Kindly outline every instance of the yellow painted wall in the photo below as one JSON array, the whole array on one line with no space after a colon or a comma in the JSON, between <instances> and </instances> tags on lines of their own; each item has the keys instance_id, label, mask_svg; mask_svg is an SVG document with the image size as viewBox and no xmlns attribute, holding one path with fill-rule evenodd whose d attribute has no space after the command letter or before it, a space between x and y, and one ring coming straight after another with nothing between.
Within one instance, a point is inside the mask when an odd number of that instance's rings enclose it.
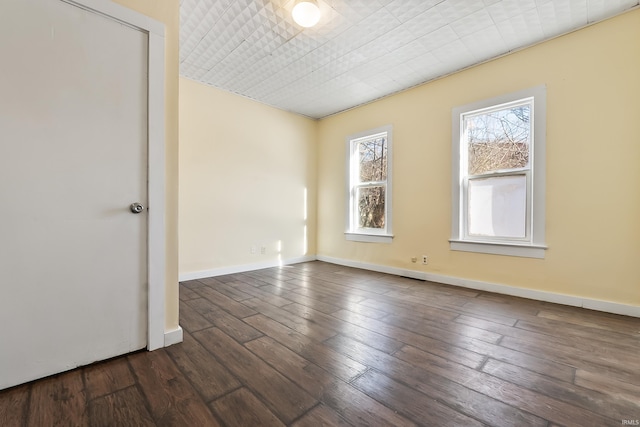
<instances>
[{"instance_id":1,"label":"yellow painted wall","mask_svg":"<svg viewBox=\"0 0 640 427\"><path fill-rule=\"evenodd\" d=\"M178 97L179 55L179 0L115 0L113 1L148 16L165 24L165 111L166 161L165 177L166 181L166 205L165 209L166 221L166 294L165 326L166 330L174 330L178 325L178 195Z\"/></svg>"},{"instance_id":2,"label":"yellow painted wall","mask_svg":"<svg viewBox=\"0 0 640 427\"><path fill-rule=\"evenodd\" d=\"M640 306L640 78L640 9L598 24L435 81L382 100L320 121L318 133L318 255L421 271L518 287ZM546 241L549 247L544 260L450 251L449 244L451 220L451 111L454 107L541 84L547 85L547 154ZM394 125L393 194L393 227L395 238L392 244L346 242L344 237L345 185L345 136L387 124ZM429 255L429 266L411 264L410 257Z\"/></svg>"},{"instance_id":3,"label":"yellow painted wall","mask_svg":"<svg viewBox=\"0 0 640 427\"><path fill-rule=\"evenodd\" d=\"M267 106L181 77L180 85L180 275L232 267L245 266L296 259L315 254L316 218L316 148L317 122ZM261 246L266 248L266 254L261 254ZM253 245L257 253L250 253Z\"/></svg>"}]
</instances>

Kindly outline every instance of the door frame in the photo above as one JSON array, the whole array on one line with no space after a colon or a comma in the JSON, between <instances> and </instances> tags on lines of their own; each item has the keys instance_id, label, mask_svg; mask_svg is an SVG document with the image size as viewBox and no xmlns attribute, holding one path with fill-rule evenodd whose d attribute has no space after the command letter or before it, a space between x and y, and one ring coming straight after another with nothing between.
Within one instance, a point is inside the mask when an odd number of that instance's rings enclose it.
<instances>
[{"instance_id":1,"label":"door frame","mask_svg":"<svg viewBox=\"0 0 640 427\"><path fill-rule=\"evenodd\" d=\"M166 279L165 180L165 81L164 59L165 55L164 24L149 17L108 0L58 0L118 21L126 25L148 34L148 64L147 107L148 147L147 162L148 198L147 283L147 350L154 350L165 346L165 297Z\"/></svg>"}]
</instances>

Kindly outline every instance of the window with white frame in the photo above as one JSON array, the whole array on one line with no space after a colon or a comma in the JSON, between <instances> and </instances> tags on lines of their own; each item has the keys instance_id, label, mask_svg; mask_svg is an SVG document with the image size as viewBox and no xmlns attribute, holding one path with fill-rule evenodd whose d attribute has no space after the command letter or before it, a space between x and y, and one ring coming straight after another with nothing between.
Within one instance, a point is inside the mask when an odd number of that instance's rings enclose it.
<instances>
[{"instance_id":1,"label":"window with white frame","mask_svg":"<svg viewBox=\"0 0 640 427\"><path fill-rule=\"evenodd\" d=\"M466 251L538 258L544 258L545 186L545 163L546 87L537 87L515 93L455 108L452 117L453 196L451 249Z\"/></svg>"},{"instance_id":2,"label":"window with white frame","mask_svg":"<svg viewBox=\"0 0 640 427\"><path fill-rule=\"evenodd\" d=\"M390 242L393 236L391 230L392 204L391 169L392 149L392 126L386 126L347 137L347 201L346 238L349 240L367 242Z\"/></svg>"}]
</instances>

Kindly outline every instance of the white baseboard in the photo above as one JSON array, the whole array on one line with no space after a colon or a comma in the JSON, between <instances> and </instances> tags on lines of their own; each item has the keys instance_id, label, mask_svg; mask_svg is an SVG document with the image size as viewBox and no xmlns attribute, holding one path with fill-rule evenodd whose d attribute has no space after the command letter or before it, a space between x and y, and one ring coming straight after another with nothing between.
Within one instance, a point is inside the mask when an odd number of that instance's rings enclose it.
<instances>
[{"instance_id":1,"label":"white baseboard","mask_svg":"<svg viewBox=\"0 0 640 427\"><path fill-rule=\"evenodd\" d=\"M183 341L183 330L179 325L177 328L169 331L165 331L164 336L164 347L167 347L179 343Z\"/></svg>"},{"instance_id":2,"label":"white baseboard","mask_svg":"<svg viewBox=\"0 0 640 427\"><path fill-rule=\"evenodd\" d=\"M623 304L600 300L582 298L583 303L581 307L588 309L605 312L635 317L640 317L640 307L638 306L627 305Z\"/></svg>"},{"instance_id":3,"label":"white baseboard","mask_svg":"<svg viewBox=\"0 0 640 427\"><path fill-rule=\"evenodd\" d=\"M317 260L339 265L384 273L401 276L422 280L427 280L424 272L393 267L350 260L335 258L322 255L317 255Z\"/></svg>"},{"instance_id":4,"label":"white baseboard","mask_svg":"<svg viewBox=\"0 0 640 427\"><path fill-rule=\"evenodd\" d=\"M224 275L233 274L269 268L317 260L315 256L302 256L304 257L293 258L285 260L273 260L260 263L238 265L236 266L216 268L214 269L183 273L179 274L179 280L180 282Z\"/></svg>"},{"instance_id":5,"label":"white baseboard","mask_svg":"<svg viewBox=\"0 0 640 427\"><path fill-rule=\"evenodd\" d=\"M562 294L517 287L512 286L450 276L432 273L409 270L392 267L318 255L317 260L350 267L391 274L456 286L525 298L579 307L594 310L635 317L640 317L640 306L629 305L612 302Z\"/></svg>"}]
</instances>

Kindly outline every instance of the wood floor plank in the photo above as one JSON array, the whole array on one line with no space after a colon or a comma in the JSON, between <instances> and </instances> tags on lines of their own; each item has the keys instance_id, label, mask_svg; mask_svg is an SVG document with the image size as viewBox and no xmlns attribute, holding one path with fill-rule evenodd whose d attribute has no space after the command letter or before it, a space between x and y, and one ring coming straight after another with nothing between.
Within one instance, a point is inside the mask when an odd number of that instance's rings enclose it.
<instances>
[{"instance_id":1,"label":"wood floor plank","mask_svg":"<svg viewBox=\"0 0 640 427\"><path fill-rule=\"evenodd\" d=\"M313 363L331 373L335 376L345 381L349 381L361 374L368 368L364 365L359 363L349 357L339 353L330 348L299 333L263 315L257 315L244 319L258 329L284 346Z\"/></svg>"},{"instance_id":2,"label":"wood floor plank","mask_svg":"<svg viewBox=\"0 0 640 427\"><path fill-rule=\"evenodd\" d=\"M622 332L640 338L640 319L623 316L583 309L574 309L567 311L541 310L538 314L539 317L554 320L559 320L566 323L585 326L593 328L615 332Z\"/></svg>"},{"instance_id":3,"label":"wood floor plank","mask_svg":"<svg viewBox=\"0 0 640 427\"><path fill-rule=\"evenodd\" d=\"M532 305L528 303L528 300L524 299L524 303L519 303L515 301L516 297L512 299L505 299L501 302L497 302L487 298L483 299L477 298L471 300L464 304L464 308L473 310L479 312L485 312L507 316L519 317L524 315L529 316L536 316L540 309L539 304Z\"/></svg>"},{"instance_id":4,"label":"wood floor plank","mask_svg":"<svg viewBox=\"0 0 640 427\"><path fill-rule=\"evenodd\" d=\"M287 299L280 297L262 289L243 282L231 282L227 284L238 290L258 298L268 303L277 307L281 307L291 303L291 301Z\"/></svg>"},{"instance_id":5,"label":"wood floor plank","mask_svg":"<svg viewBox=\"0 0 640 427\"><path fill-rule=\"evenodd\" d=\"M338 272L330 273L323 273L314 274L314 278L345 287L353 295L358 295L357 291L363 291L372 294L383 294L394 289L393 285L372 282L368 278L356 279Z\"/></svg>"},{"instance_id":6,"label":"wood floor plank","mask_svg":"<svg viewBox=\"0 0 640 427\"><path fill-rule=\"evenodd\" d=\"M286 423L293 421L316 404L317 400L252 353L217 328L212 328L195 333L194 337L210 352L230 370L242 383L259 396L259 397L279 419Z\"/></svg>"},{"instance_id":7,"label":"wood floor plank","mask_svg":"<svg viewBox=\"0 0 640 427\"><path fill-rule=\"evenodd\" d=\"M268 279L274 279L282 282L290 280L296 277L284 268L277 267L273 268L269 268L260 270L256 270L251 272L243 272L242 275L255 277L259 279L268 283Z\"/></svg>"},{"instance_id":8,"label":"wood floor plank","mask_svg":"<svg viewBox=\"0 0 640 427\"><path fill-rule=\"evenodd\" d=\"M23 426L28 412L30 389L31 385L27 384L25 385L19 386L6 390L0 392L0 425L7 427L19 427Z\"/></svg>"},{"instance_id":9,"label":"wood floor plank","mask_svg":"<svg viewBox=\"0 0 640 427\"><path fill-rule=\"evenodd\" d=\"M453 364L446 360L414 348L408 345L395 354L399 358L413 365L462 385L480 394L491 397L513 407L538 416L544 419L564 425L578 425L583 427L592 426L604 426L615 425L608 418L557 400L537 392L532 391L487 374L458 365Z\"/></svg>"},{"instance_id":10,"label":"wood floor plank","mask_svg":"<svg viewBox=\"0 0 640 427\"><path fill-rule=\"evenodd\" d=\"M395 314L403 312L410 312L416 314L422 313L426 316L433 312L434 320L449 320L455 318L460 314L456 311L451 309L445 309L431 305L424 304L418 299L411 301L401 300L388 297L384 295L377 295L365 299L359 302L358 305L384 311L388 314ZM513 323L516 323L514 318Z\"/></svg>"},{"instance_id":11,"label":"wood floor plank","mask_svg":"<svg viewBox=\"0 0 640 427\"><path fill-rule=\"evenodd\" d=\"M371 370L355 380L352 384L371 397L392 407L400 414L420 424L438 426L483 426L481 422L464 415L430 397L424 395L390 378Z\"/></svg>"},{"instance_id":12,"label":"wood floor plank","mask_svg":"<svg viewBox=\"0 0 640 427\"><path fill-rule=\"evenodd\" d=\"M397 315L403 313L407 310L411 313L411 317L417 320L428 320L434 322L448 322L458 317L459 313L451 310L425 305L418 302L422 300L415 299L410 301L398 300L386 296L385 293L383 304L392 304L393 308L392 310L387 310L388 314L393 315Z\"/></svg>"},{"instance_id":13,"label":"wood floor plank","mask_svg":"<svg viewBox=\"0 0 640 427\"><path fill-rule=\"evenodd\" d=\"M575 351L582 353L596 354L609 357L610 349L614 343L601 340L601 334L597 333L592 339L583 339L594 335L593 331L589 335L566 326L558 325L554 327L540 328L536 331L521 328L520 325L524 324L536 329L531 323L523 323L521 319L512 327L485 320L464 315L456 318L455 322L476 327L502 335L535 343L540 346L551 347L569 347ZM635 359L640 351L640 340L632 340L625 336L626 340L620 339L620 343L616 345L616 360L624 361L631 359Z\"/></svg>"},{"instance_id":14,"label":"wood floor plank","mask_svg":"<svg viewBox=\"0 0 640 427\"><path fill-rule=\"evenodd\" d=\"M373 347L384 352L391 353L402 347L403 343L397 340L366 328L363 328L357 325L340 320L335 317L325 314L309 307L294 303L282 308L287 311L310 321L319 326L328 330L332 330L362 342L366 342Z\"/></svg>"},{"instance_id":15,"label":"wood floor plank","mask_svg":"<svg viewBox=\"0 0 640 427\"><path fill-rule=\"evenodd\" d=\"M546 426L546 420L508 405L485 394L468 388L464 383L457 382L440 374L430 368L431 360L447 360L431 355L422 359L417 357L410 362L403 358L398 358L386 354L343 336L336 336L326 342L330 346L345 354L349 354L359 362L383 372L389 377L403 383L424 394L445 404L461 413L491 425L508 427L516 425ZM451 363L451 369L459 368L475 372L477 371ZM404 348L397 353L403 355L406 350Z\"/></svg>"},{"instance_id":16,"label":"wood floor plank","mask_svg":"<svg viewBox=\"0 0 640 427\"><path fill-rule=\"evenodd\" d=\"M208 300L233 316L242 319L242 318L256 314L256 312L245 305L219 292L218 292L212 287L205 286L196 290L199 295Z\"/></svg>"},{"instance_id":17,"label":"wood floor plank","mask_svg":"<svg viewBox=\"0 0 640 427\"><path fill-rule=\"evenodd\" d=\"M323 395L322 402L331 408L349 423L359 426L375 426L404 427L414 426L418 425L415 423L348 384L341 381L336 381Z\"/></svg>"},{"instance_id":18,"label":"wood floor plank","mask_svg":"<svg viewBox=\"0 0 640 427\"><path fill-rule=\"evenodd\" d=\"M67 372L32 383L29 410L26 425L31 426L56 426L60 425L81 426L89 425L86 397L80 369Z\"/></svg>"},{"instance_id":19,"label":"wood floor plank","mask_svg":"<svg viewBox=\"0 0 640 427\"><path fill-rule=\"evenodd\" d=\"M336 305L339 304L355 304L367 298L367 295L372 295L369 292L363 291L354 292L350 297L348 301L345 301L339 290L335 290L333 284L329 284L325 287L315 286L307 287L301 286L291 291L303 295L318 301Z\"/></svg>"},{"instance_id":20,"label":"wood floor plank","mask_svg":"<svg viewBox=\"0 0 640 427\"><path fill-rule=\"evenodd\" d=\"M392 298L386 295L375 298L371 298L363 301L359 304L376 307L384 307L392 313L400 313L404 312L419 313L426 307L430 309L436 309L451 313L455 316L461 314L470 314L477 317L512 326L517 322L518 318L498 314L484 311L480 311L465 307L451 306L444 304L435 303L429 299L400 300Z\"/></svg>"},{"instance_id":21,"label":"wood floor plank","mask_svg":"<svg viewBox=\"0 0 640 427\"><path fill-rule=\"evenodd\" d=\"M381 320L393 312L385 310L381 307L376 307L376 308L362 304L354 304L346 303L344 309L356 315L361 315L371 319ZM329 313L334 314L335 313Z\"/></svg>"},{"instance_id":22,"label":"wood floor plank","mask_svg":"<svg viewBox=\"0 0 640 427\"><path fill-rule=\"evenodd\" d=\"M149 353L138 353L128 357L141 389L149 405L151 415L158 425L193 426L198 425L205 426L216 426L220 425L207 406L203 399L195 390L173 362L164 349Z\"/></svg>"},{"instance_id":23,"label":"wood floor plank","mask_svg":"<svg viewBox=\"0 0 640 427\"><path fill-rule=\"evenodd\" d=\"M145 426L157 426L149 413L145 405L143 398L135 385L127 388L105 396L96 399L90 402L89 411L92 427L133 426L147 427ZM67 424L70 426L74 424Z\"/></svg>"},{"instance_id":24,"label":"wood floor plank","mask_svg":"<svg viewBox=\"0 0 640 427\"><path fill-rule=\"evenodd\" d=\"M621 414L629 414L640 410L640 401L632 404L624 400L608 399L603 393L585 388L544 376L510 364L490 359L483 367L482 371L497 377L553 398L583 409L596 412L615 420L619 418Z\"/></svg>"},{"instance_id":25,"label":"wood floor plank","mask_svg":"<svg viewBox=\"0 0 640 427\"><path fill-rule=\"evenodd\" d=\"M200 297L194 290L190 289L186 286L180 285L179 294L179 299L183 301L190 300L188 299L200 298Z\"/></svg>"},{"instance_id":26,"label":"wood floor plank","mask_svg":"<svg viewBox=\"0 0 640 427\"><path fill-rule=\"evenodd\" d=\"M188 281L184 281L179 283L180 287L183 287L190 290L195 290L199 288L205 287L205 284L200 280L190 280Z\"/></svg>"},{"instance_id":27,"label":"wood floor plank","mask_svg":"<svg viewBox=\"0 0 640 427\"><path fill-rule=\"evenodd\" d=\"M493 345L502 339L502 335L489 331L471 326L458 324L454 322L439 322L394 314L390 315L385 318L385 323L389 323L408 330L418 333L426 329L430 329L435 330L437 334L441 335L451 333L484 341Z\"/></svg>"},{"instance_id":28,"label":"wood floor plank","mask_svg":"<svg viewBox=\"0 0 640 427\"><path fill-rule=\"evenodd\" d=\"M116 358L108 361L90 365L82 369L83 377L88 399L94 399L134 385L135 379L125 358Z\"/></svg>"},{"instance_id":29,"label":"wood floor plank","mask_svg":"<svg viewBox=\"0 0 640 427\"><path fill-rule=\"evenodd\" d=\"M633 383L626 381L622 381L612 377L603 372L594 372L578 369L575 376L574 384L600 392L605 393L615 399L622 399L636 405L638 408L636 412L640 413L640 383Z\"/></svg>"},{"instance_id":30,"label":"wood floor plank","mask_svg":"<svg viewBox=\"0 0 640 427\"><path fill-rule=\"evenodd\" d=\"M321 398L326 388L333 384L335 377L326 371L269 337L264 337L245 344L246 347L259 357L270 365L284 376L288 378L312 396L317 399Z\"/></svg>"},{"instance_id":31,"label":"wood floor plank","mask_svg":"<svg viewBox=\"0 0 640 427\"><path fill-rule=\"evenodd\" d=\"M446 333L436 328L424 327L419 333L408 331L396 326L357 315L347 312L339 311L332 315L364 327L371 328L382 334L392 337L428 352L435 354L461 364L474 368L482 364L487 356L521 366L546 375L552 376L565 381L572 381L575 371L574 367L542 358L537 355L532 355L475 339L461 336L451 333Z\"/></svg>"},{"instance_id":32,"label":"wood floor plank","mask_svg":"<svg viewBox=\"0 0 640 427\"><path fill-rule=\"evenodd\" d=\"M215 277L208 277L206 278L202 278L197 280L210 287L216 288L218 286L223 284L225 283L219 280Z\"/></svg>"},{"instance_id":33,"label":"wood floor plank","mask_svg":"<svg viewBox=\"0 0 640 427\"><path fill-rule=\"evenodd\" d=\"M338 305L334 305L316 300L297 293L293 289L284 293L286 294L281 296L286 299L291 303L297 303L305 306L312 307L317 310L321 312L326 314L330 314L342 308L342 304ZM271 293L283 293L278 291L275 286L268 285L261 288Z\"/></svg>"},{"instance_id":34,"label":"wood floor plank","mask_svg":"<svg viewBox=\"0 0 640 427\"><path fill-rule=\"evenodd\" d=\"M608 348L591 351L577 351L572 346L556 343L552 346L546 346L545 355L548 359L577 367L583 367L595 365L605 367L624 372L624 376L630 378L634 381L640 383L640 372L635 372L625 369L628 366L632 366L638 360L637 355L633 355L626 352L616 352L615 356ZM500 345L507 348L515 349L532 354L538 353L543 346L544 340L539 340L523 339L511 336L506 336L501 340ZM567 336L566 342L570 343L575 340Z\"/></svg>"},{"instance_id":35,"label":"wood floor plank","mask_svg":"<svg viewBox=\"0 0 640 427\"><path fill-rule=\"evenodd\" d=\"M448 287L447 285L437 284L433 282L423 280L409 277L400 276L388 274L383 274L378 276L375 280L381 283L393 286L393 289L411 289L417 287L421 287L426 284L432 287L440 286L441 287ZM467 289L453 288L462 290L466 292L471 292L471 289Z\"/></svg>"},{"instance_id":36,"label":"wood floor plank","mask_svg":"<svg viewBox=\"0 0 640 427\"><path fill-rule=\"evenodd\" d=\"M258 279L263 283L259 286L264 288L266 286L271 285L278 288L285 289L290 289L296 286L289 283L289 280L292 280L291 277L299 277L297 276L291 276L287 275L287 277L279 276L282 278L267 276L263 273L253 272L246 272L245 275Z\"/></svg>"},{"instance_id":37,"label":"wood floor plank","mask_svg":"<svg viewBox=\"0 0 640 427\"><path fill-rule=\"evenodd\" d=\"M338 413L329 407L323 404L320 404L308 412L291 425L294 427L333 427L331 426L344 427L351 426L352 424L343 419Z\"/></svg>"},{"instance_id":38,"label":"wood floor plank","mask_svg":"<svg viewBox=\"0 0 640 427\"><path fill-rule=\"evenodd\" d=\"M261 289L268 290L275 295L281 296L285 297L291 290L298 288L299 287L287 281L283 281L273 280L272 283L268 283L262 286L261 285Z\"/></svg>"},{"instance_id":39,"label":"wood floor plank","mask_svg":"<svg viewBox=\"0 0 640 427\"><path fill-rule=\"evenodd\" d=\"M9 389L0 392L0 427L133 425L166 426L267 425L357 425L361 426L460 425L567 427L615 426L640 417L640 319L427 282L320 262L311 262L188 281L180 284L180 322L184 332L184 342L152 352L138 352Z\"/></svg>"},{"instance_id":40,"label":"wood floor plank","mask_svg":"<svg viewBox=\"0 0 640 427\"><path fill-rule=\"evenodd\" d=\"M274 279L270 276L270 272L263 270L257 270L259 271L239 273L232 275L234 282L228 282L229 285L234 284L242 284L249 285L257 289L269 284L268 279L277 280L280 284L282 281L278 279Z\"/></svg>"},{"instance_id":41,"label":"wood floor plank","mask_svg":"<svg viewBox=\"0 0 640 427\"><path fill-rule=\"evenodd\" d=\"M209 322L210 325L214 325L235 339L240 342L245 342L260 337L262 334L257 330L244 322L240 319L231 315L206 299L201 298L194 300L189 300L186 304ZM186 329L191 332L195 332L200 329L192 330Z\"/></svg>"},{"instance_id":42,"label":"wood floor plank","mask_svg":"<svg viewBox=\"0 0 640 427\"><path fill-rule=\"evenodd\" d=\"M401 290L391 290L383 294L385 297L400 301L407 301L412 302L417 300L422 301L429 301L430 305L435 306L458 307L464 306L469 302L470 298L466 296L462 295L430 292L419 299L414 295Z\"/></svg>"},{"instance_id":43,"label":"wood floor plank","mask_svg":"<svg viewBox=\"0 0 640 427\"><path fill-rule=\"evenodd\" d=\"M222 283L226 283L231 282L236 280L235 275L231 274L227 275L221 275L214 277L215 280Z\"/></svg>"},{"instance_id":44,"label":"wood floor plank","mask_svg":"<svg viewBox=\"0 0 640 427\"><path fill-rule=\"evenodd\" d=\"M240 302L247 299L253 298L253 295L248 294L239 290L229 284L235 283L233 282L229 282L227 283L220 283L210 286L211 287L218 292L236 301Z\"/></svg>"},{"instance_id":45,"label":"wood floor plank","mask_svg":"<svg viewBox=\"0 0 640 427\"><path fill-rule=\"evenodd\" d=\"M536 300L512 296L510 295L493 293L484 291L478 292L478 294L475 299L480 302L485 301L489 301L500 304L531 309L542 310L545 306L545 302Z\"/></svg>"},{"instance_id":46,"label":"wood floor plank","mask_svg":"<svg viewBox=\"0 0 640 427\"><path fill-rule=\"evenodd\" d=\"M213 322L209 321L199 313L189 304L184 301L180 301L179 305L180 317L180 323L184 330L193 332L213 326ZM196 304L199 301L205 301L197 293L198 297L187 300L185 300Z\"/></svg>"},{"instance_id":47,"label":"wood floor plank","mask_svg":"<svg viewBox=\"0 0 640 427\"><path fill-rule=\"evenodd\" d=\"M316 341L322 341L335 335L335 331L324 328L311 321L296 315L279 307L276 307L259 299L252 299L243 302L248 306L260 313Z\"/></svg>"},{"instance_id":48,"label":"wood floor plank","mask_svg":"<svg viewBox=\"0 0 640 427\"><path fill-rule=\"evenodd\" d=\"M409 343L421 349L473 368L477 368L484 363L486 359L485 355L468 350L462 347L453 345L427 336L417 334L413 332L369 318L347 311L340 311L333 314L336 317L342 319L351 324L354 324L374 329L383 335L393 337L397 340L405 343Z\"/></svg>"},{"instance_id":49,"label":"wood floor plank","mask_svg":"<svg viewBox=\"0 0 640 427\"><path fill-rule=\"evenodd\" d=\"M194 387L202 397L205 402L212 400L240 387L241 383L210 353L196 340L188 332L184 332L184 340L181 344L172 346L166 349L181 371L189 380Z\"/></svg>"},{"instance_id":50,"label":"wood floor plank","mask_svg":"<svg viewBox=\"0 0 640 427\"><path fill-rule=\"evenodd\" d=\"M518 328L551 336L561 340L563 336L568 335L577 338L581 338L593 342L606 343L617 348L622 348L629 349L633 351L640 351L640 334L633 334L623 333L616 331L609 331L603 334L600 329L574 324L570 324L540 317L533 317L519 320L515 326ZM640 329L640 319L639 321L639 331Z\"/></svg>"},{"instance_id":51,"label":"wood floor plank","mask_svg":"<svg viewBox=\"0 0 640 427\"><path fill-rule=\"evenodd\" d=\"M323 280L315 276L311 278L299 279L292 280L287 283L298 285L299 286L291 291L306 296L315 300L321 300L317 297L333 298L337 300L341 299L344 301L345 289L348 289L349 299L344 302L348 303L355 303L365 299L379 297L380 293L364 289L345 287L344 284L338 284L334 282Z\"/></svg>"},{"instance_id":52,"label":"wood floor plank","mask_svg":"<svg viewBox=\"0 0 640 427\"><path fill-rule=\"evenodd\" d=\"M243 387L212 402L210 406L220 419L224 420L225 425L229 427L240 427L255 426L276 427L285 426L252 392Z\"/></svg>"}]
</instances>

